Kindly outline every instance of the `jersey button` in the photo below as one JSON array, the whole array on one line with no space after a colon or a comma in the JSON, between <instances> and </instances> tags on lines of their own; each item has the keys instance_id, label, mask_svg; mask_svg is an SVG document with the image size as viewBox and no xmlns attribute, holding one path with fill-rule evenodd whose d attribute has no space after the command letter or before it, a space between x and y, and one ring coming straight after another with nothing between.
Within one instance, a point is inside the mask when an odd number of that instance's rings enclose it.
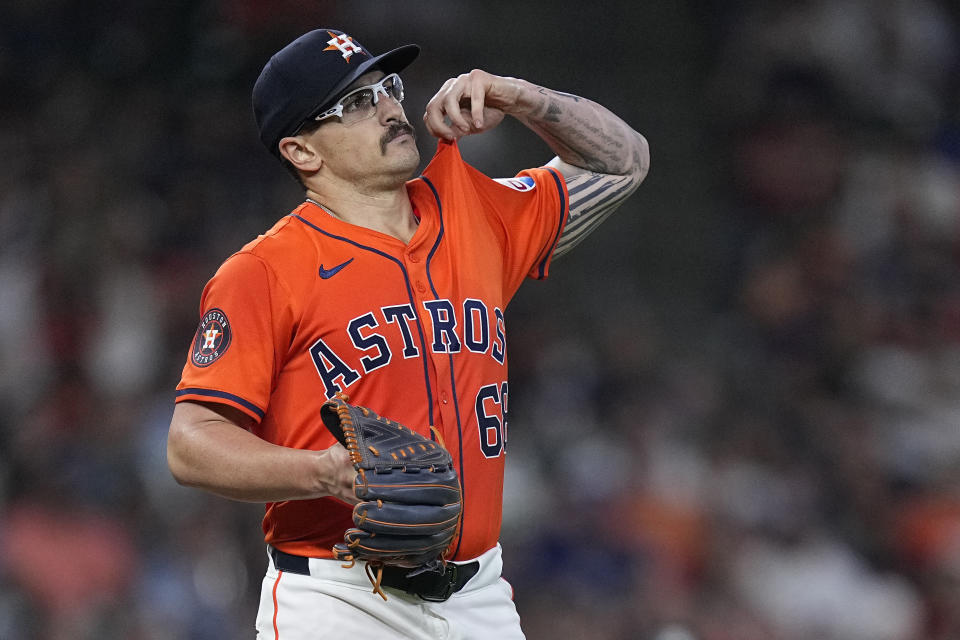
<instances>
[{"instance_id":1,"label":"jersey button","mask_svg":"<svg viewBox=\"0 0 960 640\"><path fill-rule=\"evenodd\" d=\"M442 391L441 394L441 400L443 404L448 404L448 395L446 391Z\"/></svg>"},{"instance_id":2,"label":"jersey button","mask_svg":"<svg viewBox=\"0 0 960 640\"><path fill-rule=\"evenodd\" d=\"M412 254L407 255L410 262L416 263L420 261L420 258L415 254L410 253Z\"/></svg>"},{"instance_id":3,"label":"jersey button","mask_svg":"<svg viewBox=\"0 0 960 640\"><path fill-rule=\"evenodd\" d=\"M417 280L416 285L417 290L421 293L425 293L427 289L423 282L422 281L418 281Z\"/></svg>"}]
</instances>

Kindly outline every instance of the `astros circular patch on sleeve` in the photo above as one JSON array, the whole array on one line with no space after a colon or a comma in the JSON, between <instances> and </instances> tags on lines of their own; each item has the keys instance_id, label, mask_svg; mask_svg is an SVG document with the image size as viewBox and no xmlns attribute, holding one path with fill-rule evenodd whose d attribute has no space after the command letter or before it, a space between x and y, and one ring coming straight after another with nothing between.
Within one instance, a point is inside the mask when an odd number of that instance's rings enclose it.
<instances>
[{"instance_id":1,"label":"astros circular patch on sleeve","mask_svg":"<svg viewBox=\"0 0 960 640\"><path fill-rule=\"evenodd\" d=\"M191 362L198 367L207 367L221 357L230 345L232 334L229 322L226 315L222 310L215 308L206 312L201 319L191 353Z\"/></svg>"}]
</instances>

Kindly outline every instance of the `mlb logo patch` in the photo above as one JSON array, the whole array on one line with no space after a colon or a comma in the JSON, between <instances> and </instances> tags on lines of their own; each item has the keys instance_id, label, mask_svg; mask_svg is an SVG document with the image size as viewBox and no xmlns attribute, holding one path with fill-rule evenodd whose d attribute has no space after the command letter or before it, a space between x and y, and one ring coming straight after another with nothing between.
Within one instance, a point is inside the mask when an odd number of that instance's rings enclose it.
<instances>
[{"instance_id":1,"label":"mlb logo patch","mask_svg":"<svg viewBox=\"0 0 960 640\"><path fill-rule=\"evenodd\" d=\"M495 181L499 183L521 192L533 190L536 186L534 180L528 176L524 176L520 177L495 179Z\"/></svg>"}]
</instances>

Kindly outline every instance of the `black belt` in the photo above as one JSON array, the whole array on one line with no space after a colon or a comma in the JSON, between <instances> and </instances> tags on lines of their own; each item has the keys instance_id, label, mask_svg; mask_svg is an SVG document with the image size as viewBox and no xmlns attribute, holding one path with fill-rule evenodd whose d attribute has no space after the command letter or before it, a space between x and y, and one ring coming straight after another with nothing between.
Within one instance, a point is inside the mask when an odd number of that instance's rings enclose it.
<instances>
[{"instance_id":1,"label":"black belt","mask_svg":"<svg viewBox=\"0 0 960 640\"><path fill-rule=\"evenodd\" d=\"M435 602L445 602L452 594L461 590L465 585L479 571L479 561L458 564L447 563L444 573L426 571L411 577L407 576L414 569L390 566L384 566L380 585L395 588L420 597L424 600ZM268 550L276 568L281 571L310 576L308 558L289 554L268 545Z\"/></svg>"}]
</instances>

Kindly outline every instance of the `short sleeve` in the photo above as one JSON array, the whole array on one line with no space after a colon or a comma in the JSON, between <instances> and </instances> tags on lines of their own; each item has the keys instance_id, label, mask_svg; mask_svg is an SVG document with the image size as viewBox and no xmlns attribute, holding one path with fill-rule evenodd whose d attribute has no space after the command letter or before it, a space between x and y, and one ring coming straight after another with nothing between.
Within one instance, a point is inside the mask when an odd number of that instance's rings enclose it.
<instances>
[{"instance_id":1,"label":"short sleeve","mask_svg":"<svg viewBox=\"0 0 960 640\"><path fill-rule=\"evenodd\" d=\"M259 422L265 414L283 355L283 335L291 336L292 320L288 292L260 257L248 252L240 252L230 257L207 284L201 297L200 322L191 344L180 382L177 387L177 402L188 400L226 404L241 410Z\"/></svg>"},{"instance_id":2,"label":"short sleeve","mask_svg":"<svg viewBox=\"0 0 960 640\"><path fill-rule=\"evenodd\" d=\"M547 276L552 255L568 217L568 197L565 181L555 169L545 167L521 171L514 178L491 179L478 172L473 172L473 180L486 203L485 208L501 231L504 250L504 285L511 294L517 290L525 277L543 279Z\"/></svg>"}]
</instances>

